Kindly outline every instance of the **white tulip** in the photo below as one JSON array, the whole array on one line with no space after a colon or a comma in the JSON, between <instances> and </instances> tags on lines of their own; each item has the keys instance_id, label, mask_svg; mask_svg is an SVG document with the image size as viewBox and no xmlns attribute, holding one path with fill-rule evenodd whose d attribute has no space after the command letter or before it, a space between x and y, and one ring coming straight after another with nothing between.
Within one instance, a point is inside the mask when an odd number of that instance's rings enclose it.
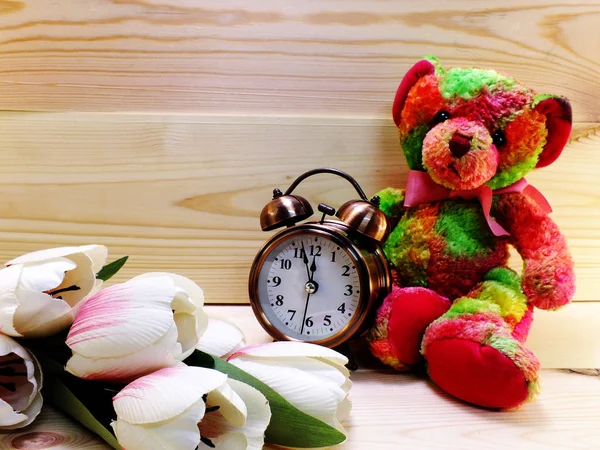
<instances>
[{"instance_id":1,"label":"white tulip","mask_svg":"<svg viewBox=\"0 0 600 450\"><path fill-rule=\"evenodd\" d=\"M0 329L2 333L12 336L41 337L53 334L69 326L82 302L99 288L101 282L96 279L96 275L105 263L107 256L107 247L97 245L55 248L26 254L7 263L5 268L0 271Z\"/></svg>"},{"instance_id":2,"label":"white tulip","mask_svg":"<svg viewBox=\"0 0 600 450\"><path fill-rule=\"evenodd\" d=\"M128 450L200 450L212 448L227 450L260 450L264 442L264 434L271 417L270 409L266 398L257 390L241 382L227 378L226 374L210 369L180 365L163 369L136 380L128 385L113 398L113 405L118 419L111 424L122 447Z\"/></svg>"},{"instance_id":3,"label":"white tulip","mask_svg":"<svg viewBox=\"0 0 600 450\"><path fill-rule=\"evenodd\" d=\"M202 290L189 279L173 274L156 273L143 275L104 289L87 300L76 316L65 343L73 350L73 355L67 363L66 370L80 378L116 381L128 381L162 368L175 365L189 356L198 344L198 338L206 328L208 319L202 308L203 296Z\"/></svg>"},{"instance_id":4,"label":"white tulip","mask_svg":"<svg viewBox=\"0 0 600 450\"><path fill-rule=\"evenodd\" d=\"M209 314L208 319L208 326L205 332L200 338L197 349L217 357L222 358L242 348L246 343L244 334L240 328L236 325L223 318L214 316Z\"/></svg>"},{"instance_id":5,"label":"white tulip","mask_svg":"<svg viewBox=\"0 0 600 450\"><path fill-rule=\"evenodd\" d=\"M349 362L347 358L334 350L313 344L297 342L273 342L260 345L249 346L238 351L229 358L229 362L257 378L283 396L287 401L300 410L334 427L345 434L341 422L350 414L351 404L348 395L351 386L348 369L344 366Z\"/></svg>"},{"instance_id":6,"label":"white tulip","mask_svg":"<svg viewBox=\"0 0 600 450\"><path fill-rule=\"evenodd\" d=\"M20 345L10 337L0 334L0 429L8 430L28 426L38 415L42 407L42 397L40 393L42 385L42 374L38 362Z\"/></svg>"}]
</instances>

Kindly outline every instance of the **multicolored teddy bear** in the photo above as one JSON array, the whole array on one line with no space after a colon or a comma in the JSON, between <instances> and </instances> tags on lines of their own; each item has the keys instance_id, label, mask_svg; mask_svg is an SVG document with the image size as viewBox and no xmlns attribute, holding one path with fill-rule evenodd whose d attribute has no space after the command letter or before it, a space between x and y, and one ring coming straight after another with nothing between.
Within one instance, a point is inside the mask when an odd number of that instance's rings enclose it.
<instances>
[{"instance_id":1,"label":"multicolored teddy bear","mask_svg":"<svg viewBox=\"0 0 600 450\"><path fill-rule=\"evenodd\" d=\"M369 333L371 352L384 362L398 369L410 369L426 363L429 375L443 390L465 401L488 408L512 409L535 397L539 391L539 364L535 356L523 346L532 321L533 307L555 309L570 302L575 291L573 264L565 238L548 215L550 208L544 197L523 178L530 171L550 164L556 160L567 143L571 129L571 107L567 100L558 96L539 95L516 81L491 70L477 69L443 68L435 58L429 58L417 63L401 81L393 106L393 118L399 130L400 143L410 169L406 190L389 188L379 193L383 210L394 223L383 249L395 272L396 284L378 311L376 323ZM523 258L523 270L521 275L508 268L509 246L513 246Z\"/></svg>"}]
</instances>

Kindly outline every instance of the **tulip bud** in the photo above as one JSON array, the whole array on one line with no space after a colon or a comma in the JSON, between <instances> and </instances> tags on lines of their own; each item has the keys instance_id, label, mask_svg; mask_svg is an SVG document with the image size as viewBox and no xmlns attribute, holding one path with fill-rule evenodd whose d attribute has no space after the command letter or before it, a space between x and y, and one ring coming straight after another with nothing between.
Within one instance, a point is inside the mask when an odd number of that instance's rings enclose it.
<instances>
[{"instance_id":1,"label":"tulip bud","mask_svg":"<svg viewBox=\"0 0 600 450\"><path fill-rule=\"evenodd\" d=\"M239 381L228 379L226 375L215 370L181 365L166 368L135 380L114 397L113 403L118 419L111 424L119 442L126 450L146 450L151 449L172 450L193 450L201 448L260 450L264 442L264 434L271 415L268 403L259 391Z\"/></svg>"},{"instance_id":2,"label":"tulip bud","mask_svg":"<svg viewBox=\"0 0 600 450\"><path fill-rule=\"evenodd\" d=\"M42 385L42 374L38 363L29 352L10 337L0 334L0 429L9 430L24 427L33 422L40 412L42 405L42 397L40 393Z\"/></svg>"},{"instance_id":3,"label":"tulip bud","mask_svg":"<svg viewBox=\"0 0 600 450\"><path fill-rule=\"evenodd\" d=\"M173 274L156 273L143 275L104 289L87 300L76 316L66 341L74 354L67 363L67 371L81 378L114 381L129 381L162 368L175 365L193 352L200 336L206 328L208 319L202 308L203 300L202 290L189 279Z\"/></svg>"},{"instance_id":4,"label":"tulip bud","mask_svg":"<svg viewBox=\"0 0 600 450\"><path fill-rule=\"evenodd\" d=\"M96 279L96 275L106 261L107 253L106 247L98 245L56 248L34 252L19 257L7 263L5 268L0 271L0 327L5 335L21 337L44 337L63 330L70 325L82 301L99 289L101 282Z\"/></svg>"},{"instance_id":5,"label":"tulip bud","mask_svg":"<svg viewBox=\"0 0 600 450\"><path fill-rule=\"evenodd\" d=\"M301 411L326 423L345 433L341 423L350 413L351 405L348 395L351 385L348 369L344 366L349 362L347 358L334 350L313 344L297 342L273 342L242 348L233 354L228 361L266 384L281 395L290 403Z\"/></svg>"}]
</instances>

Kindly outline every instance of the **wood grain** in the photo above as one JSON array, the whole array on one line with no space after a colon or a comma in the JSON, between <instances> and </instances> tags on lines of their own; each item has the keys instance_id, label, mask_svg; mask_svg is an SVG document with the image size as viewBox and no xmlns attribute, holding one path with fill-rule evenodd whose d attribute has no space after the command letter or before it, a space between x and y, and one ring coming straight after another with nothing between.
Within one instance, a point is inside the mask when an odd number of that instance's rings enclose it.
<instances>
[{"instance_id":1,"label":"wood grain","mask_svg":"<svg viewBox=\"0 0 600 450\"><path fill-rule=\"evenodd\" d=\"M593 376L554 370L543 370L543 391L537 402L526 406L519 411L508 413L490 412L461 403L442 392L423 377L392 372L374 362L357 347L353 347L362 369L352 374L353 385L351 393L354 409L345 424L348 434L348 441L336 450L356 450L370 448L385 450L434 448L445 449L504 449L509 447L545 450L551 448L590 449L600 448L600 435L597 428L600 418L600 380L595 371L585 371ZM59 412L46 405L40 417L27 429L0 434L0 448L10 450L50 449L55 450L109 450L107 446ZM210 314L228 317L240 326L245 333L249 344L267 342L269 338L260 327L247 306L212 306L207 308ZM600 303L580 303L564 309L570 313L569 317L563 317L571 332L576 333L585 314L593 314L588 308L595 307L596 318L600 312ZM570 338L557 327L556 338L546 336L547 341L537 349L534 337L538 329L534 329L528 345L544 361L553 350L560 354L564 349L552 349L557 340ZM587 336L598 344L598 332L584 327L580 331L580 338ZM545 322L549 316L560 317L562 313L546 313L537 318L536 324ZM596 356L600 363L600 351L596 349ZM569 345L577 346L577 342L570 340ZM265 446L265 450L277 450L273 447Z\"/></svg>"},{"instance_id":2,"label":"wood grain","mask_svg":"<svg viewBox=\"0 0 600 450\"><path fill-rule=\"evenodd\" d=\"M600 315L600 302L577 302L554 312L535 310L535 318L526 345L536 356L544 369L585 369L600 368L600 330L598 326L598 319ZM257 344L272 341L270 337L261 327L252 313L251 308L243 306L215 306L208 306L208 310L211 314L223 317L237 324L245 333L248 344ZM368 350L362 340L355 343L353 349L359 359L359 367L370 368L382 367L368 354Z\"/></svg>"},{"instance_id":3,"label":"wood grain","mask_svg":"<svg viewBox=\"0 0 600 450\"><path fill-rule=\"evenodd\" d=\"M407 169L398 147L395 127L389 120L338 118L229 117L182 115L50 113L2 113L0 119L0 260L6 260L25 252L53 246L95 242L109 245L112 258L130 254L130 261L116 279L121 281L144 271L161 270L174 271L195 279L206 291L208 303L247 303L247 276L254 255L269 236L259 230L258 213L270 199L273 187L286 188L302 171L321 166L334 166L353 174L370 194L386 186L404 187ZM577 301L599 301L600 281L597 275L600 264L600 186L596 180L600 169L600 130L593 125L582 125L557 163L528 177L547 197L554 208L553 217L567 236L576 262L578 283ZM315 204L325 202L335 207L356 196L351 186L340 178L322 175L305 181L297 190Z\"/></svg>"},{"instance_id":4,"label":"wood grain","mask_svg":"<svg viewBox=\"0 0 600 450\"><path fill-rule=\"evenodd\" d=\"M394 92L407 69L427 53L439 56L447 65L462 66L475 64L507 72L542 92L568 95L574 104L575 120L595 122L600 114L598 102L600 63L594 56L599 50L600 1L584 0L574 3L561 0L456 1L430 0L409 3L375 0L285 2L281 1L197 0L55 0L50 8L45 0L2 0L0 10L0 105L7 110L138 111L187 111L230 114L259 113L388 117Z\"/></svg>"}]
</instances>

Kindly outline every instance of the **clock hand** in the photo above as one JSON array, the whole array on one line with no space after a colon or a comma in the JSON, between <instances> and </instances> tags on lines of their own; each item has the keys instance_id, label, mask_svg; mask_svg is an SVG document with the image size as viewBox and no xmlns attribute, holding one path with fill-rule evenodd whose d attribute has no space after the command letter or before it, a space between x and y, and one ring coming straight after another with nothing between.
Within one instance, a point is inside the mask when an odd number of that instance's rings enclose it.
<instances>
[{"instance_id":1,"label":"clock hand","mask_svg":"<svg viewBox=\"0 0 600 450\"><path fill-rule=\"evenodd\" d=\"M309 277L309 281L314 281L314 274L317 269L316 264L316 256L317 255L313 256L313 260L311 265L310 268L311 273Z\"/></svg>"},{"instance_id":2,"label":"clock hand","mask_svg":"<svg viewBox=\"0 0 600 450\"><path fill-rule=\"evenodd\" d=\"M306 268L307 274L309 280L310 282L311 276L308 263L308 257L307 257L304 245L304 244L301 240L301 249L303 260L304 263Z\"/></svg>"},{"instance_id":3,"label":"clock hand","mask_svg":"<svg viewBox=\"0 0 600 450\"><path fill-rule=\"evenodd\" d=\"M301 333L299 334L303 334L306 318L308 307L310 296L310 291L307 295L304 313L303 316L302 324L301 329Z\"/></svg>"}]
</instances>

